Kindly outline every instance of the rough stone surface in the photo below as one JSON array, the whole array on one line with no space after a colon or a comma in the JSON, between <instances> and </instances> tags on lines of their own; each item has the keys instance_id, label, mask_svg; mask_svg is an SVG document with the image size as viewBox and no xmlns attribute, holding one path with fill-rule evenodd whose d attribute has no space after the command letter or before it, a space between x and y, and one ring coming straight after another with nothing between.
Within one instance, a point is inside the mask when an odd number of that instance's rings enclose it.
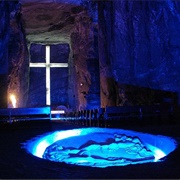
<instances>
[{"instance_id":1,"label":"rough stone surface","mask_svg":"<svg viewBox=\"0 0 180 180\"><path fill-rule=\"evenodd\" d=\"M27 89L27 85L26 87L27 80L28 79L23 77L26 76L25 72L27 67L25 63L26 45L25 39L21 27L21 22L20 11L19 6L17 1L1 1L0 4L0 8L2 13L0 17L1 17L1 35L0 46L2 51L0 53L0 60L1 64L0 68L1 80L1 89L2 93L1 96L2 102L1 104L4 108L8 106L12 102L9 102L9 96L12 92L13 93L17 96L17 102L18 106L22 106L25 104L27 93L26 95Z\"/></svg>"},{"instance_id":2,"label":"rough stone surface","mask_svg":"<svg viewBox=\"0 0 180 180\"><path fill-rule=\"evenodd\" d=\"M0 18L1 25L0 28L0 50L1 48L0 55L0 108L6 108L7 106L7 82L8 64L8 43L9 33L8 29L9 23L9 15L8 13L9 3L2 1L0 3L0 11L1 9Z\"/></svg>"},{"instance_id":3,"label":"rough stone surface","mask_svg":"<svg viewBox=\"0 0 180 180\"><path fill-rule=\"evenodd\" d=\"M180 84L179 57L180 40L178 35L180 26L179 23L179 7L178 9L179 2L175 1L109 1L111 2L99 3L99 31L100 37L99 41L101 50L100 54L101 74L101 102L102 106L116 104L115 99L117 99L119 95L117 93L116 85L121 84L134 85L138 87L147 87L153 89L170 91L178 93L180 92L179 85Z\"/></svg>"},{"instance_id":4,"label":"rough stone surface","mask_svg":"<svg viewBox=\"0 0 180 180\"><path fill-rule=\"evenodd\" d=\"M113 56L111 50L112 39L111 34L111 28L113 27L113 23L111 20L112 16L111 15L111 11L109 10L108 9L112 3L113 2L108 2L107 4L105 3L99 3L98 10L98 14L99 34L99 57L100 69L100 73L101 101L101 105L102 107L111 106L116 106L117 91L116 89L115 80L112 73L113 72L112 65L112 58Z\"/></svg>"},{"instance_id":5,"label":"rough stone surface","mask_svg":"<svg viewBox=\"0 0 180 180\"><path fill-rule=\"evenodd\" d=\"M10 15L10 30L8 46L8 57L9 61L8 84L8 95L13 94L16 96L17 102L17 107L25 107L26 105L27 98L28 94L28 81L29 77L28 70L28 53L26 41L24 31L22 27L22 22L20 8L19 4L16 4L16 5L9 15ZM11 106L11 103L9 97L8 98L8 105Z\"/></svg>"},{"instance_id":6,"label":"rough stone surface","mask_svg":"<svg viewBox=\"0 0 180 180\"><path fill-rule=\"evenodd\" d=\"M21 1L22 5L22 12L24 24L24 28L26 29L26 36L28 40L27 41L40 43L41 42L47 42L56 43L54 42L63 43L68 43L70 40L70 35L74 26L76 16L84 9L76 3L72 2L66 3L62 1L53 2L51 1L35 1L37 2L32 1L26 2L28 1Z\"/></svg>"},{"instance_id":7,"label":"rough stone surface","mask_svg":"<svg viewBox=\"0 0 180 180\"><path fill-rule=\"evenodd\" d=\"M98 27L94 26L93 25L90 18L86 12L83 14L76 19L76 24L73 32L71 36L71 44L74 57L74 63L76 74L76 85L78 101L77 103L78 107L77 109L81 110L82 109L99 107L99 86L98 88L99 81L99 75L97 51L97 48L95 44L97 36L96 32ZM95 66L95 70L91 67ZM97 88L93 90L93 86ZM91 100L92 98L94 101L93 103ZM90 90L91 88L91 92L90 94ZM89 102L91 101L92 103Z\"/></svg>"}]
</instances>

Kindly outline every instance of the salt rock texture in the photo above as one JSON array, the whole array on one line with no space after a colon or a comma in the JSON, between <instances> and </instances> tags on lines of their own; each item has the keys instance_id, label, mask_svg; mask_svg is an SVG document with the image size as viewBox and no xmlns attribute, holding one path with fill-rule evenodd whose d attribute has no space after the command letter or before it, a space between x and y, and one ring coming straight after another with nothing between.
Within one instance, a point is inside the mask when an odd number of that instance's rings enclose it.
<instances>
[{"instance_id":1,"label":"salt rock texture","mask_svg":"<svg viewBox=\"0 0 180 180\"><path fill-rule=\"evenodd\" d=\"M59 42L57 43L64 42L69 42L71 32L74 26L76 17L83 9L81 6L74 5L73 3L67 3L46 1L47 2L41 1L37 2L29 1L29 3L25 1L22 1L22 12L23 16L24 26L26 30L27 38L30 42L39 42L37 43L46 42L54 42L52 43Z\"/></svg>"},{"instance_id":2,"label":"salt rock texture","mask_svg":"<svg viewBox=\"0 0 180 180\"><path fill-rule=\"evenodd\" d=\"M119 98L118 91L123 91L121 84L133 85L140 87L147 87L153 89L164 90L179 93L180 89L178 84L180 84L179 58L180 38L178 35L180 27L179 20L179 1L108 1L110 2L99 3L99 7L98 11L99 17L99 40L100 54L99 58L100 62L101 92L101 105L105 107L107 105L118 105L115 100Z\"/></svg>"},{"instance_id":3,"label":"salt rock texture","mask_svg":"<svg viewBox=\"0 0 180 180\"><path fill-rule=\"evenodd\" d=\"M9 4L6 2L0 2L0 7L1 11L0 16L0 21L2 22L0 28L0 50L1 48L0 55L0 98L0 106L1 108L6 107L7 101L6 97L7 95L7 82L8 64L8 41L9 35L8 31L9 23Z\"/></svg>"},{"instance_id":4,"label":"salt rock texture","mask_svg":"<svg viewBox=\"0 0 180 180\"><path fill-rule=\"evenodd\" d=\"M10 33L9 40L8 53L9 63L8 84L8 95L12 93L18 96L17 101L17 107L22 107L26 105L27 95L28 97L27 91L29 75L28 72L28 63L29 65L28 58L28 52L25 35L22 25L21 12L19 4L16 4L15 8L13 10L10 14ZM10 104L10 102L7 103Z\"/></svg>"},{"instance_id":5,"label":"salt rock texture","mask_svg":"<svg viewBox=\"0 0 180 180\"><path fill-rule=\"evenodd\" d=\"M127 136L123 134L114 134L114 138L108 138L103 142L98 142L95 140L90 140L84 143L84 144L80 142L81 146L76 145L70 144L69 139L65 140L61 140L57 142L46 148L46 149L43 155L43 158L53 161L62 162L79 165L96 167L100 167L115 166L131 164L149 160L150 161L154 159L153 152L146 148L138 137L133 137ZM92 134L90 139L96 139L100 134ZM76 141L82 141L77 138Z\"/></svg>"},{"instance_id":6,"label":"salt rock texture","mask_svg":"<svg viewBox=\"0 0 180 180\"><path fill-rule=\"evenodd\" d=\"M20 7L17 1L7 1L9 2L3 1L0 2L0 7L2 14L1 18L1 22L2 36L0 45L1 47L2 53L0 57L1 62L1 66L0 73L2 76L1 81L3 81L1 85L0 86L2 87L1 98L4 99L2 103L1 104L3 108L7 107L7 104L9 104L9 94L13 93L14 94L18 94L19 96L17 100L18 107L19 106L24 106L27 98L27 85L28 81L27 66L27 49L25 35L22 31L22 26L20 12Z\"/></svg>"}]
</instances>

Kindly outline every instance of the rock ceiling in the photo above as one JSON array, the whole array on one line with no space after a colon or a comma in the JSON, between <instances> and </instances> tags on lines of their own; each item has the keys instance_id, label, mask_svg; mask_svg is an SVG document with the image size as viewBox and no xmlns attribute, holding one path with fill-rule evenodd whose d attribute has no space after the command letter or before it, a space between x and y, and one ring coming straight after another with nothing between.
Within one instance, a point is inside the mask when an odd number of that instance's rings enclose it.
<instances>
[{"instance_id":1,"label":"rock ceiling","mask_svg":"<svg viewBox=\"0 0 180 180\"><path fill-rule=\"evenodd\" d=\"M49 43L68 43L70 39L70 35L75 23L76 19L76 17L80 15L82 13L83 9L83 8L78 0L45 0L41 1L35 0L19 0L22 5L21 9L23 22L24 22L24 26L28 42Z\"/></svg>"}]
</instances>

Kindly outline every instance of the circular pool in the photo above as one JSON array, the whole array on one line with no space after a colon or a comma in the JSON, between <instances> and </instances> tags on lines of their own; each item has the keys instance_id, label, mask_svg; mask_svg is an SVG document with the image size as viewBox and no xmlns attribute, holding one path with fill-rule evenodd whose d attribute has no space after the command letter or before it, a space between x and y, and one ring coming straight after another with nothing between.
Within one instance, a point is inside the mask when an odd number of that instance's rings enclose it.
<instances>
[{"instance_id":1,"label":"circular pool","mask_svg":"<svg viewBox=\"0 0 180 180\"><path fill-rule=\"evenodd\" d=\"M112 166L124 166L130 164L144 163L151 162L157 162L162 160L162 158L166 156L173 151L174 151L177 145L176 141L170 137L159 135L155 135L144 133L127 130L120 129L104 128L80 128L78 129L66 130L51 132L35 137L23 143L23 148L25 148L27 152L35 156L57 162L64 162L68 164L80 165L83 166L100 167L102 168Z\"/></svg>"}]
</instances>

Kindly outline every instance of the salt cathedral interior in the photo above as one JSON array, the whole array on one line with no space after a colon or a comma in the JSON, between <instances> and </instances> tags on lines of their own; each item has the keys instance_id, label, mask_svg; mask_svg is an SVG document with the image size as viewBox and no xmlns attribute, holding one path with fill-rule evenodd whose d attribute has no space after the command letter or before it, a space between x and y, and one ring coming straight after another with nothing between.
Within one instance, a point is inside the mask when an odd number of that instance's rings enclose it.
<instances>
[{"instance_id":1,"label":"salt cathedral interior","mask_svg":"<svg viewBox=\"0 0 180 180\"><path fill-rule=\"evenodd\" d=\"M51 179L144 179L161 178L165 179L180 178L180 146L180 60L180 2L172 0L136 0L6 0L0 0L0 133L0 179L28 179L32 178Z\"/></svg>"}]
</instances>

